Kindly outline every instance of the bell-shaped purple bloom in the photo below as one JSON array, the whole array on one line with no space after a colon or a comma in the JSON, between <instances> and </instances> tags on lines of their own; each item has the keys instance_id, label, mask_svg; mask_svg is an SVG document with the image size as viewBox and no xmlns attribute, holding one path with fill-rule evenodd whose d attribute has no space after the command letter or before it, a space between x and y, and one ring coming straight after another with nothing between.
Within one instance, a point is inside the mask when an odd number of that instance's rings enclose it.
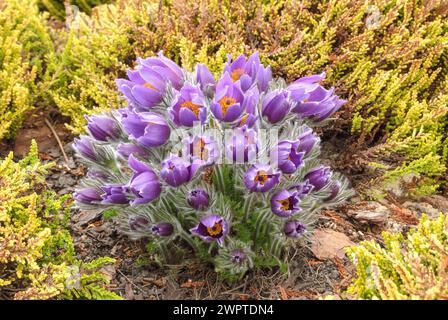
<instances>
[{"instance_id":1,"label":"bell-shaped purple bloom","mask_svg":"<svg viewBox=\"0 0 448 320\"><path fill-rule=\"evenodd\" d=\"M148 156L148 152L143 148L132 143L122 143L118 144L117 149L118 154L122 156L123 158L127 159L131 154L144 158Z\"/></svg>"},{"instance_id":2,"label":"bell-shaped purple bloom","mask_svg":"<svg viewBox=\"0 0 448 320\"><path fill-rule=\"evenodd\" d=\"M130 138L135 140L140 144L146 147L155 147L163 145L169 138L170 134L170 129L164 118L157 114L149 112L141 112L137 113L133 111L128 110L122 114L123 117L121 121L126 132L129 134Z\"/></svg>"},{"instance_id":3,"label":"bell-shaped purple bloom","mask_svg":"<svg viewBox=\"0 0 448 320\"><path fill-rule=\"evenodd\" d=\"M110 184L112 185L108 185L101 187L101 188L103 192L102 197L102 203L107 204L129 204L130 200L129 195L129 190L127 186L118 184Z\"/></svg>"},{"instance_id":4,"label":"bell-shaped purple bloom","mask_svg":"<svg viewBox=\"0 0 448 320\"><path fill-rule=\"evenodd\" d=\"M242 114L244 110L244 97L243 93L238 85L233 83L228 73L225 73L221 79L217 83L213 100L211 103L211 110L213 114L218 120L226 122L232 122L239 118Z\"/></svg>"},{"instance_id":5,"label":"bell-shaped purple bloom","mask_svg":"<svg viewBox=\"0 0 448 320\"><path fill-rule=\"evenodd\" d=\"M140 215L133 215L129 217L128 222L130 229L134 231L143 232L149 230L150 222L147 218Z\"/></svg>"},{"instance_id":6,"label":"bell-shaped purple bloom","mask_svg":"<svg viewBox=\"0 0 448 320\"><path fill-rule=\"evenodd\" d=\"M291 97L297 104L292 111L305 118L311 118L318 122L322 121L330 116L340 108L346 101L339 98L338 96L334 94L334 88L327 90L317 83L325 78L325 73L321 73L323 74L306 77L299 79L290 85L288 89L291 93Z\"/></svg>"},{"instance_id":7,"label":"bell-shaped purple bloom","mask_svg":"<svg viewBox=\"0 0 448 320\"><path fill-rule=\"evenodd\" d=\"M254 126L254 125L258 119L258 110L257 106L259 101L259 90L255 87L245 92L244 97L243 107L244 111L240 117L237 123L238 127L246 126L250 128Z\"/></svg>"},{"instance_id":8,"label":"bell-shaped purple bloom","mask_svg":"<svg viewBox=\"0 0 448 320\"><path fill-rule=\"evenodd\" d=\"M266 192L270 190L279 183L281 173L275 170L269 165L254 165L244 174L244 183L247 189L253 192Z\"/></svg>"},{"instance_id":9,"label":"bell-shaped purple bloom","mask_svg":"<svg viewBox=\"0 0 448 320\"><path fill-rule=\"evenodd\" d=\"M203 64L197 64L196 67L196 80L199 84L201 88L201 90L206 91L208 87L212 87L215 85L215 81L214 77L207 67Z\"/></svg>"},{"instance_id":10,"label":"bell-shaped purple bloom","mask_svg":"<svg viewBox=\"0 0 448 320\"><path fill-rule=\"evenodd\" d=\"M233 135L226 140L225 145L225 151L226 157L234 162L239 163L243 163L248 162L252 160L256 157L258 150L258 145L257 132L253 129L248 128L245 126L241 127L233 129Z\"/></svg>"},{"instance_id":11,"label":"bell-shaped purple bloom","mask_svg":"<svg viewBox=\"0 0 448 320\"><path fill-rule=\"evenodd\" d=\"M252 85L256 83L260 91L267 91L269 84L272 79L272 75L270 67L265 68L260 61L258 52L254 52L246 61L246 57L242 54L233 61L231 56L227 54L228 60L224 68L224 72L229 74L234 82L239 82L242 90L247 91Z\"/></svg>"},{"instance_id":12,"label":"bell-shaped purple bloom","mask_svg":"<svg viewBox=\"0 0 448 320\"><path fill-rule=\"evenodd\" d=\"M190 190L187 196L187 201L190 206L197 210L204 210L208 208L209 206L210 201L208 193L203 189L200 188L196 189Z\"/></svg>"},{"instance_id":13,"label":"bell-shaped purple bloom","mask_svg":"<svg viewBox=\"0 0 448 320\"><path fill-rule=\"evenodd\" d=\"M263 98L262 105L262 116L266 118L270 123L274 124L279 122L284 119L291 109L291 105L289 101L289 91L282 89L278 89L270 92Z\"/></svg>"},{"instance_id":14,"label":"bell-shaped purple bloom","mask_svg":"<svg viewBox=\"0 0 448 320\"><path fill-rule=\"evenodd\" d=\"M190 230L191 234L199 236L202 239L207 242L216 241L219 245L223 245L224 237L228 234L229 230L227 222L219 215L210 215L201 219L198 225Z\"/></svg>"},{"instance_id":15,"label":"bell-shaped purple bloom","mask_svg":"<svg viewBox=\"0 0 448 320\"><path fill-rule=\"evenodd\" d=\"M133 155L129 155L128 164L131 169L135 172L130 181L129 185L130 191L137 197L129 203L132 205L135 205L148 203L154 200L160 195L161 191L161 185L155 172L145 163L136 159Z\"/></svg>"},{"instance_id":16,"label":"bell-shaped purple bloom","mask_svg":"<svg viewBox=\"0 0 448 320\"><path fill-rule=\"evenodd\" d=\"M277 164L278 168L285 174L291 174L295 172L304 164L303 159L305 152L299 152L300 141L294 141L284 140L279 142L276 146L271 149L270 156L271 163Z\"/></svg>"},{"instance_id":17,"label":"bell-shaped purple bloom","mask_svg":"<svg viewBox=\"0 0 448 320\"><path fill-rule=\"evenodd\" d=\"M339 193L341 188L341 183L338 181L333 181L330 187L331 193L330 191L330 195L323 201L327 202L331 201L336 198L336 197Z\"/></svg>"},{"instance_id":18,"label":"bell-shaped purple bloom","mask_svg":"<svg viewBox=\"0 0 448 320\"><path fill-rule=\"evenodd\" d=\"M78 202L86 204L91 204L95 202L99 202L103 199L102 198L101 196L102 192L96 188L83 188L85 189L76 190L74 194L74 199Z\"/></svg>"},{"instance_id":19,"label":"bell-shaped purple bloom","mask_svg":"<svg viewBox=\"0 0 448 320\"><path fill-rule=\"evenodd\" d=\"M190 84L186 83L179 91L175 93L172 102L169 112L170 116L174 123L178 126L183 126L192 127L196 123L203 123L206 119L206 112L207 114L205 99L204 95L200 89Z\"/></svg>"},{"instance_id":20,"label":"bell-shaped purple bloom","mask_svg":"<svg viewBox=\"0 0 448 320\"><path fill-rule=\"evenodd\" d=\"M91 135L97 140L102 141L106 141L110 139L117 139L120 134L120 129L118 124L113 118L106 116L102 115L96 116L95 115L90 117L86 116L84 118L88 121L87 128Z\"/></svg>"},{"instance_id":21,"label":"bell-shaped purple bloom","mask_svg":"<svg viewBox=\"0 0 448 320\"><path fill-rule=\"evenodd\" d=\"M173 234L174 228L172 224L167 222L160 222L158 223L153 225L151 228L152 233L159 236L163 237L167 237Z\"/></svg>"},{"instance_id":22,"label":"bell-shaped purple bloom","mask_svg":"<svg viewBox=\"0 0 448 320\"><path fill-rule=\"evenodd\" d=\"M82 156L90 160L94 161L98 161L98 157L93 145L92 140L90 137L84 136L80 136L79 140L75 138L74 141L73 148Z\"/></svg>"},{"instance_id":23,"label":"bell-shaped purple bloom","mask_svg":"<svg viewBox=\"0 0 448 320\"><path fill-rule=\"evenodd\" d=\"M230 254L230 256L232 263L237 264L241 264L245 261L246 257L246 255L243 251L239 249L234 249Z\"/></svg>"},{"instance_id":24,"label":"bell-shaped purple bloom","mask_svg":"<svg viewBox=\"0 0 448 320\"><path fill-rule=\"evenodd\" d=\"M200 160L194 159L186 160L186 159L179 157L175 155L170 155L168 158L162 161L162 168L160 174L166 183L173 187L176 187L191 180L201 166Z\"/></svg>"},{"instance_id":25,"label":"bell-shaped purple bloom","mask_svg":"<svg viewBox=\"0 0 448 320\"><path fill-rule=\"evenodd\" d=\"M310 153L313 148L319 140L319 138L313 133L312 129L305 125L304 124L305 129L302 134L298 137L299 143L300 141L297 151L300 152L304 152L305 154L306 155Z\"/></svg>"},{"instance_id":26,"label":"bell-shaped purple bloom","mask_svg":"<svg viewBox=\"0 0 448 320\"><path fill-rule=\"evenodd\" d=\"M175 63L171 60L167 58L160 52L158 57L153 57L145 59L137 59L137 66L135 70L129 70L127 73L129 80L125 79L117 79L116 83L120 92L125 96L131 107L135 108L140 111L147 111L151 108L160 103L165 92L167 82L170 82L176 90L181 87L183 75L182 69Z\"/></svg>"},{"instance_id":27,"label":"bell-shaped purple bloom","mask_svg":"<svg viewBox=\"0 0 448 320\"><path fill-rule=\"evenodd\" d=\"M332 175L332 173L329 167L321 166L320 166L310 170L305 176L304 178L306 181L307 179L310 184L314 186L314 191L317 191L321 189L326 186L329 182Z\"/></svg>"},{"instance_id":28,"label":"bell-shaped purple bloom","mask_svg":"<svg viewBox=\"0 0 448 320\"><path fill-rule=\"evenodd\" d=\"M272 196L271 201L271 209L273 213L281 217L289 217L302 209L299 206L300 200L299 191L295 189L286 190L288 189L284 189L277 192Z\"/></svg>"},{"instance_id":29,"label":"bell-shaped purple bloom","mask_svg":"<svg viewBox=\"0 0 448 320\"><path fill-rule=\"evenodd\" d=\"M185 138L183 142L184 146L184 155L189 156L200 161L203 165L210 165L216 162L220 155L219 148L217 143L215 139L211 137L203 135L199 135L197 136Z\"/></svg>"},{"instance_id":30,"label":"bell-shaped purple bloom","mask_svg":"<svg viewBox=\"0 0 448 320\"><path fill-rule=\"evenodd\" d=\"M286 236L293 238L297 238L303 235L306 231L306 225L301 221L297 220L293 220L285 223L284 228L283 230Z\"/></svg>"}]
</instances>

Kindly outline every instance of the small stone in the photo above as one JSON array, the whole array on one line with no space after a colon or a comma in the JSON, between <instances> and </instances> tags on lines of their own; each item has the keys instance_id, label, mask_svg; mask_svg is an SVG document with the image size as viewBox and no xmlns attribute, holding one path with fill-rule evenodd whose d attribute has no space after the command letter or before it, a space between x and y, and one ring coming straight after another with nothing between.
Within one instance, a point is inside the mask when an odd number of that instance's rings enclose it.
<instances>
[{"instance_id":1,"label":"small stone","mask_svg":"<svg viewBox=\"0 0 448 320\"><path fill-rule=\"evenodd\" d=\"M390 212L388 208L376 202L370 202L365 209L359 210L351 210L347 213L361 223L365 223L382 224L386 221L390 214Z\"/></svg>"},{"instance_id":2,"label":"small stone","mask_svg":"<svg viewBox=\"0 0 448 320\"><path fill-rule=\"evenodd\" d=\"M405 201L407 202L403 203L403 207L404 207L412 211L416 212L419 218L424 214L428 215L431 219L437 218L439 214L441 211L440 210L435 208L431 205L430 204L425 202L421 202L421 203L417 202Z\"/></svg>"},{"instance_id":3,"label":"small stone","mask_svg":"<svg viewBox=\"0 0 448 320\"><path fill-rule=\"evenodd\" d=\"M319 229L315 231L312 237L312 243L311 250L316 257L321 260L327 259L331 259L337 257L343 259L345 255L344 248L349 246L353 246L355 243L350 240L345 234L329 229Z\"/></svg>"}]
</instances>

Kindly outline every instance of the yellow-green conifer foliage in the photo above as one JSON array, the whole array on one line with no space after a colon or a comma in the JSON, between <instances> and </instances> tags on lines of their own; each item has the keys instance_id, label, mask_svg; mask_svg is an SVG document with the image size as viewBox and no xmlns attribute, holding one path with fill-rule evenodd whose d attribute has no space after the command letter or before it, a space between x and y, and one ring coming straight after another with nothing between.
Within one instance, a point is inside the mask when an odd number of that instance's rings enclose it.
<instances>
[{"instance_id":1,"label":"yellow-green conifer foliage","mask_svg":"<svg viewBox=\"0 0 448 320\"><path fill-rule=\"evenodd\" d=\"M58 198L53 191L49 190L45 183L45 175L52 164L43 164L39 161L37 145L33 142L29 155L19 162L14 162L12 153L0 162L0 292L15 292L14 299L57 299L66 298L109 299L120 298L103 288L103 284L107 282L105 276L98 272L98 268L108 263L114 263L113 259L105 257L86 263L76 259L72 239L68 231L69 211L72 202L69 195Z\"/></svg>"},{"instance_id":2,"label":"yellow-green conifer foliage","mask_svg":"<svg viewBox=\"0 0 448 320\"><path fill-rule=\"evenodd\" d=\"M49 80L50 70L52 66L50 62L54 62L54 52L52 40L49 34L46 17L40 14L34 0L1 0L0 5L0 131L0 139L12 137L23 121L25 113L34 107L37 93L41 91L40 82Z\"/></svg>"},{"instance_id":3,"label":"yellow-green conifer foliage","mask_svg":"<svg viewBox=\"0 0 448 320\"><path fill-rule=\"evenodd\" d=\"M444 300L448 299L448 215L441 215L436 219L430 220L427 216L423 216L417 228L410 231L407 236L400 234L383 233L384 244L382 245L374 241L366 241L357 246L347 249L347 253L356 266L356 277L348 289L347 293L358 299L419 299L437 299Z\"/></svg>"}]
</instances>

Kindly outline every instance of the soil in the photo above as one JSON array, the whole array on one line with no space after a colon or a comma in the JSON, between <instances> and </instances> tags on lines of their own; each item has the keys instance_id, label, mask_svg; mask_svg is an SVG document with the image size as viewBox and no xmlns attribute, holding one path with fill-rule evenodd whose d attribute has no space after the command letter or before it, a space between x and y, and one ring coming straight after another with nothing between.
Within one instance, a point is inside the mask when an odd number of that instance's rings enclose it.
<instances>
[{"instance_id":1,"label":"soil","mask_svg":"<svg viewBox=\"0 0 448 320\"><path fill-rule=\"evenodd\" d=\"M354 267L340 251L332 253L333 248L324 248L325 254L318 254L319 260L315 255L312 244L308 247L300 247L294 252L289 272L285 275L276 270L262 270L250 272L242 281L232 285L223 282L218 278L210 265L199 264L192 259L184 259L184 263L161 267L145 249L145 241L133 241L118 233L110 220L103 221L97 214L84 212L74 209L72 213L71 229L78 258L89 261L102 256L110 256L116 259L115 264L101 270L110 280L109 289L128 299L285 299L319 299L331 294L336 297L346 289L354 275ZM412 200L398 201L393 198L377 203L363 201L356 196L343 205L320 212L316 229L333 230L327 234L336 234L336 239L358 243L364 240L375 239L381 242L380 233L384 230L406 232L415 225L422 212L436 214L440 211L448 212L448 199L439 195L423 198L416 202ZM1 156L5 155L8 150L14 150L17 159L26 154L32 138L36 139L39 146L40 156L43 161L52 161L56 163L47 179L47 183L61 195L73 192L78 182L86 172L85 167L75 159L70 145L74 138L64 126L65 119L55 116L45 121L44 114L36 113L28 120L23 129L18 132L16 140L0 146ZM323 154L325 161L337 170L338 154L343 143L332 140L324 141ZM384 217L376 213L370 222L369 212L378 212L378 206L382 206ZM355 186L357 177L347 172L347 176ZM62 145L54 138L53 130L57 133ZM363 211L363 220L357 219L359 211Z\"/></svg>"}]
</instances>

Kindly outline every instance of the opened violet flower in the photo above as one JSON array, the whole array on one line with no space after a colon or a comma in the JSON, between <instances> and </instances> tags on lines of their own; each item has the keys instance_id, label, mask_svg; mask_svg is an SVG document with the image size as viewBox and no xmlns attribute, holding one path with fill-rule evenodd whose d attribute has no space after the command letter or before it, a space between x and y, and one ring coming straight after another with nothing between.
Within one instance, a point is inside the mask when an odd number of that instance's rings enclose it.
<instances>
[{"instance_id":1,"label":"opened violet flower","mask_svg":"<svg viewBox=\"0 0 448 320\"><path fill-rule=\"evenodd\" d=\"M196 159L186 160L175 155L170 155L168 158L162 161L162 168L160 174L163 180L172 187L176 187L189 181L193 178L196 173L201 166L200 160Z\"/></svg>"},{"instance_id":2,"label":"opened violet flower","mask_svg":"<svg viewBox=\"0 0 448 320\"><path fill-rule=\"evenodd\" d=\"M341 107L346 101L341 99L336 95L334 93L334 88L327 90L317 83L325 78L325 73L302 78L297 80L287 88L291 92L291 96L297 103L297 104L292 111L296 113L301 117L310 118L318 122L322 121L329 117Z\"/></svg>"},{"instance_id":3,"label":"opened violet flower","mask_svg":"<svg viewBox=\"0 0 448 320\"><path fill-rule=\"evenodd\" d=\"M274 194L271 200L271 209L273 213L281 217L288 217L301 210L299 206L300 201L299 192L294 189L289 190L283 189Z\"/></svg>"},{"instance_id":4,"label":"opened violet flower","mask_svg":"<svg viewBox=\"0 0 448 320\"><path fill-rule=\"evenodd\" d=\"M244 183L247 189L253 192L264 192L268 191L274 187L275 185L279 183L281 173L274 170L271 166L267 165L254 165L244 174Z\"/></svg>"},{"instance_id":5,"label":"opened violet flower","mask_svg":"<svg viewBox=\"0 0 448 320\"><path fill-rule=\"evenodd\" d=\"M170 129L164 118L157 114L148 112L142 112L138 113L128 110L123 113L122 123L125 130L129 135L130 138L135 140L140 144L146 147L155 147L163 145L169 139L170 133Z\"/></svg>"},{"instance_id":6,"label":"opened violet flower","mask_svg":"<svg viewBox=\"0 0 448 320\"><path fill-rule=\"evenodd\" d=\"M207 109L206 111L205 97L200 89L192 85L187 83L179 91L174 94L172 103L169 109L170 116L174 123L179 126L183 126L192 127L196 123L203 123L206 118Z\"/></svg>"},{"instance_id":7,"label":"opened violet flower","mask_svg":"<svg viewBox=\"0 0 448 320\"><path fill-rule=\"evenodd\" d=\"M227 235L229 231L227 222L223 218L218 215L210 215L201 219L198 225L190 230L191 234L198 236L205 241L208 242L216 241L219 245L223 244L225 236Z\"/></svg>"},{"instance_id":8,"label":"opened violet flower","mask_svg":"<svg viewBox=\"0 0 448 320\"><path fill-rule=\"evenodd\" d=\"M183 142L184 146L183 154L199 160L202 165L210 165L216 162L220 155L219 148L217 143L214 138L208 136L202 135L197 136L185 138Z\"/></svg>"},{"instance_id":9,"label":"opened violet flower","mask_svg":"<svg viewBox=\"0 0 448 320\"><path fill-rule=\"evenodd\" d=\"M196 189L190 190L187 196L187 202L188 202L190 206L197 210L204 210L208 208L209 207L210 199L208 193L203 189L200 188Z\"/></svg>"},{"instance_id":10,"label":"opened violet flower","mask_svg":"<svg viewBox=\"0 0 448 320\"><path fill-rule=\"evenodd\" d=\"M294 141L283 140L278 143L275 147L273 147L270 153L271 163L277 164L279 169L286 174L291 174L297 171L297 169L304 165L303 158L306 152L299 152L300 140Z\"/></svg>"},{"instance_id":11,"label":"opened violet flower","mask_svg":"<svg viewBox=\"0 0 448 320\"><path fill-rule=\"evenodd\" d=\"M233 83L229 75L230 74L225 73L224 75L218 82L215 90L216 92L213 99L211 103L211 110L213 114L218 120L226 122L232 122L239 118L242 114L244 110L243 101L244 103L244 97L243 93L238 85Z\"/></svg>"},{"instance_id":12,"label":"opened violet flower","mask_svg":"<svg viewBox=\"0 0 448 320\"><path fill-rule=\"evenodd\" d=\"M247 91L253 84L257 84L260 91L266 91L272 78L271 70L269 66L265 68L260 61L258 52L254 52L246 61L246 57L242 54L233 61L230 55L227 56L228 60L224 68L224 72L229 74L233 82L239 82L242 90Z\"/></svg>"},{"instance_id":13,"label":"opened violet flower","mask_svg":"<svg viewBox=\"0 0 448 320\"><path fill-rule=\"evenodd\" d=\"M148 203L155 199L160 195L161 191L161 185L156 174L148 165L143 162L138 160L132 155L130 155L128 160L128 164L131 169L135 172L130 181L129 186L131 193L132 191L137 198L130 202L131 205L135 205Z\"/></svg>"}]
</instances>

